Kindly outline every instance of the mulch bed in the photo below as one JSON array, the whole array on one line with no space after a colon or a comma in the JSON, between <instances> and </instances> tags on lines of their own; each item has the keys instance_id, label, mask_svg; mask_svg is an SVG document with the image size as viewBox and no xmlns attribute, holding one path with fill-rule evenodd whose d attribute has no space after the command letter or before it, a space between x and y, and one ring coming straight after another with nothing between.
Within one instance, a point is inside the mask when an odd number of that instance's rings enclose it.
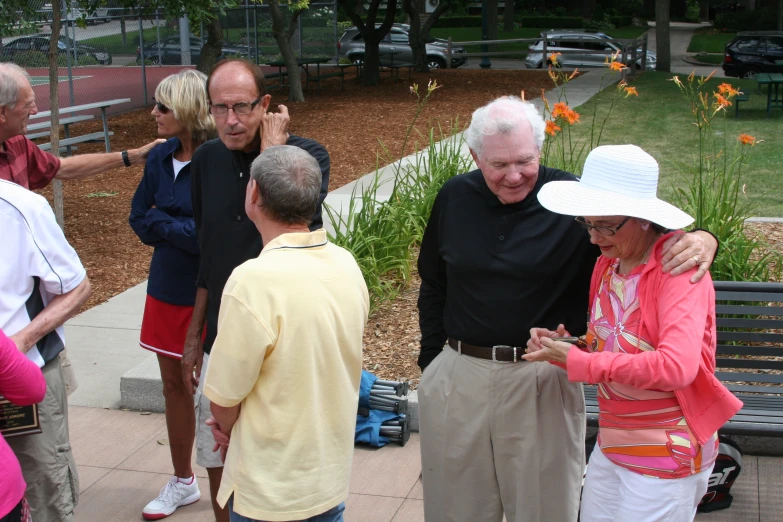
<instances>
[{"instance_id":1,"label":"mulch bed","mask_svg":"<svg viewBox=\"0 0 783 522\"><path fill-rule=\"evenodd\" d=\"M539 96L542 89L551 89L552 83L545 71L438 70L427 74L414 73L412 80L384 78L379 86L365 89L347 75L344 90L340 91L338 78L323 81L320 92L305 93L305 103L288 104L278 90L273 93L273 106L285 102L291 115L291 132L317 140L327 148L331 157L330 189L334 190L389 162L378 156L384 146L396 159L401 156L404 137L416 111L415 97L409 91L410 83L419 83L419 93L426 93L426 84L431 78L443 86L433 94L420 117L417 129L425 133L430 123L448 130L456 120L462 127L469 122L472 111L496 97L524 92L528 99ZM64 182L65 233L85 265L94 290L84 309L101 303L146 279L152 250L141 243L128 225L130 202L143 172L143 165L115 170L87 180ZM365 367L383 378L418 382L419 372L416 362L419 338L416 304L419 283L416 277L410 287L393 302L381 307L369 321L365 337ZM112 117L109 126L114 133L111 141L112 151L135 148L156 138L156 128L149 108ZM783 226L766 224L757 226L769 237L774 237L778 248L783 251ZM71 134L75 136L102 130L100 121L71 125ZM104 152L103 143L80 144L77 153ZM405 154L412 153L423 140L414 132ZM52 201L52 191L49 187L40 192Z\"/></svg>"}]
</instances>

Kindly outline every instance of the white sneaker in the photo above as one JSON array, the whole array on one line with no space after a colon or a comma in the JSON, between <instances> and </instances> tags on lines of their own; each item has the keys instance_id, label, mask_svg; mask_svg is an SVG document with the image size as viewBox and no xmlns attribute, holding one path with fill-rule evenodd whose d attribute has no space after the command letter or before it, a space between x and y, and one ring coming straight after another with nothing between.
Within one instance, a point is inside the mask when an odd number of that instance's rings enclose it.
<instances>
[{"instance_id":1,"label":"white sneaker","mask_svg":"<svg viewBox=\"0 0 783 522\"><path fill-rule=\"evenodd\" d=\"M190 484L183 483L175 476L171 478L161 491L158 497L147 505L143 510L142 515L145 520L158 520L171 515L179 507L191 504L200 499L200 493L195 475L194 475Z\"/></svg>"}]
</instances>

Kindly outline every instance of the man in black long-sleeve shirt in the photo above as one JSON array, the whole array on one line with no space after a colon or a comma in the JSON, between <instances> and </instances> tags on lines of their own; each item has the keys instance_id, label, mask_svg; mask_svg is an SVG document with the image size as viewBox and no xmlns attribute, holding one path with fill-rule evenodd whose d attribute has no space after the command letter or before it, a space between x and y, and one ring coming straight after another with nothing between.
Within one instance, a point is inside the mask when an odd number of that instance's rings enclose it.
<instances>
[{"instance_id":1,"label":"man in black long-sleeve shirt","mask_svg":"<svg viewBox=\"0 0 783 522\"><path fill-rule=\"evenodd\" d=\"M577 518L584 459L585 412L581 384L568 382L566 373L557 366L527 363L521 358L532 327L556 328L561 323L573 336L585 333L589 284L594 263L600 253L574 219L549 212L540 205L536 196L543 184L553 180L575 180L572 174L538 165L544 134L544 121L533 106L517 98L503 98L477 110L465 137L479 169L449 180L438 194L422 243L418 266L422 282L418 304L422 337L419 364L423 372L419 388L420 424L425 516L426 521L500 522L504 513L508 522L547 521L570 522ZM708 233L694 233L669 250L678 273L693 268L696 259L712 259L716 243Z\"/></svg>"},{"instance_id":2,"label":"man in black long-sleeve shirt","mask_svg":"<svg viewBox=\"0 0 783 522\"><path fill-rule=\"evenodd\" d=\"M255 225L247 216L245 209L246 192L252 162L268 147L285 144L302 148L318 161L322 175L320 199L309 229L314 230L322 227L321 205L327 194L330 169L329 154L322 145L313 140L288 134L288 111L282 104L278 113L268 113L271 97L265 93L263 74L257 65L241 60L226 60L217 65L207 81L208 94L219 137L202 145L193 156L191 170L193 209L201 254L196 301L182 359L183 378L192 393L199 380L217 333L217 323L223 289L234 268L260 254L263 247L262 239ZM220 508L215 499L222 475L223 466L218 453L213 452L214 439L208 426L204 425L205 418L210 417L208 399L201 397L199 401L196 432L197 463L207 468L214 511L218 522L228 522L228 511ZM202 349L202 332L206 323L206 334Z\"/></svg>"}]
</instances>

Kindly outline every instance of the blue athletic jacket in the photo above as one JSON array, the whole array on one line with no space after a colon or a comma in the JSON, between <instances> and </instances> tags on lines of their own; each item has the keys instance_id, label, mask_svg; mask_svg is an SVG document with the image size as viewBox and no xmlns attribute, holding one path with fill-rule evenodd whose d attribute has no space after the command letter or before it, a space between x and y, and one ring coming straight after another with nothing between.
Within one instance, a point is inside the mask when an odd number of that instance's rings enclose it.
<instances>
[{"instance_id":1,"label":"blue athletic jacket","mask_svg":"<svg viewBox=\"0 0 783 522\"><path fill-rule=\"evenodd\" d=\"M190 306L194 305L199 264L199 248L191 201L191 187L190 164L186 165L174 180L172 156L180 144L178 138L171 138L165 143L157 146L150 151L146 163L143 177L132 200L129 221L130 225L143 243L155 247L151 262L147 291L150 296L169 304Z\"/></svg>"}]
</instances>

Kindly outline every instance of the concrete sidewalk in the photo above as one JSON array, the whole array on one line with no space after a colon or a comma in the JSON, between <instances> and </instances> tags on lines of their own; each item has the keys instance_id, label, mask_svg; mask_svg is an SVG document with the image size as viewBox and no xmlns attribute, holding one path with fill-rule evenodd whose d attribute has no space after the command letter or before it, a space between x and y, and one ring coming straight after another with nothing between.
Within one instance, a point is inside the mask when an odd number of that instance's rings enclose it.
<instances>
[{"instance_id":1,"label":"concrete sidewalk","mask_svg":"<svg viewBox=\"0 0 783 522\"><path fill-rule=\"evenodd\" d=\"M70 357L79 382L79 388L70 398L71 405L117 409L121 405L135 409L151 411L164 411L159 371L155 355L139 347L138 340L145 298L146 283L142 283L83 313L67 322L65 328ZM604 70L592 70L569 82L568 99L572 107L579 106L591 98L600 87ZM347 185L334 189L328 194L325 203L338 212L345 213L353 190L359 192L371 183L376 173L372 172ZM380 169L378 174L382 182L377 195L383 201L391 192L396 163ZM411 155L401 160L403 164L414 162L417 155ZM542 101L538 98L532 101L541 109ZM469 156L467 147L463 146L463 155ZM324 227L330 231L331 225L327 222ZM121 380L124 397L121 402ZM459 134L449 139L461 139Z\"/></svg>"}]
</instances>

